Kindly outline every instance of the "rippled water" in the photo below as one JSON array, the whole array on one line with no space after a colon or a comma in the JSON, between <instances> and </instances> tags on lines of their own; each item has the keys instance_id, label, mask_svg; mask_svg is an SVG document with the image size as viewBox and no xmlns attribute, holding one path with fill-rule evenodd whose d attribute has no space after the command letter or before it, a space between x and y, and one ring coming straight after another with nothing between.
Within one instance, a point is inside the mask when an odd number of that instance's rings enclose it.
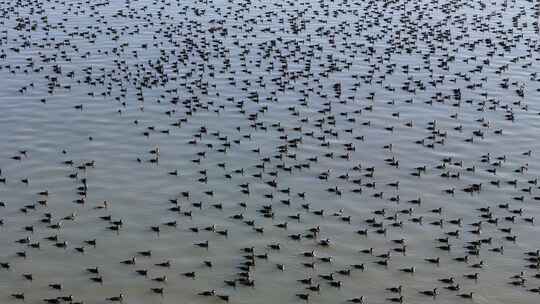
<instances>
[{"instance_id":1,"label":"rippled water","mask_svg":"<svg viewBox=\"0 0 540 304\"><path fill-rule=\"evenodd\" d=\"M0 269L0 303L17 302L10 294L24 293L27 304L67 295L85 303L101 303L123 292L126 303L216 303L221 299L196 295L201 291L215 289L218 295L229 295L231 303L301 303L295 294L308 292L297 280L312 276L314 285L321 283L321 292L310 292L310 303L340 303L363 295L367 303L389 303L388 298L398 297L384 289L403 284L404 303L446 303L471 302L456 295L473 291L475 303L537 303L539 294L527 290L540 286L523 253L539 249L538 226L524 220L539 216L538 185L532 183L538 174L539 88L538 4L530 1L480 2L456 1L422 1L418 5L404 1L335 1L301 2L257 1L136 1L84 2L68 1L0 2L2 17L0 108L0 168L6 184L0 184L0 220L0 262L11 264L11 269ZM244 260L241 248L254 246L256 254L269 253L268 261L257 259L251 273L255 287L227 287L222 281L235 279ZM352 270L351 276L335 275L344 284L339 290L317 276L365 263L366 271ZM468 264L452 260L465 255L467 242L492 237L492 244L481 244L479 256L471 256ZM450 239L451 251L442 251L436 239L458 228L462 237ZM295 241L287 237L320 225L318 238ZM438 279L454 276L462 288L460 292L445 290ZM59 231L40 221L46 212L52 215L51 225L75 212L75 220L63 220ZM103 284L93 283L84 268L99 266ZM489 206L499 225L489 224L477 209ZM374 217L388 229L385 235L376 233L366 220ZM332 264L300 256L314 249L318 257L333 256ZM99 218L108 215L123 222L118 233L107 228L113 224ZM520 271L526 271L525 287L508 284ZM43 238L56 234L68 248L57 248ZM230 216L237 214L253 220L263 233ZM193 212L191 217L168 210L176 197L183 212ZM386 251L392 251L388 268L375 264ZM437 287L441 293L435 300L418 292ZM391 241L406 238L406 255L391 250L402 246ZM483 220L481 235L471 234L471 223ZM202 229L211 225L229 232L227 237ZM262 205L272 205L273 219L261 216ZM40 249L14 242L28 236ZM481 191L470 194L462 189L481 182ZM523 211L512 223L503 219L521 207ZM84 255L74 249L95 238L96 247L86 245ZM86 196L77 194L83 177L87 180ZM152 293L150 287L164 287L163 297ZM148 279L136 274L135 269L149 269ZM135 266L119 263L134 256L138 259ZM476 272L481 276L476 282L462 276ZM417 269L413 275L399 270L413 265ZM316 244L327 237L332 242L328 248ZM192 245L208 239L208 250ZM48 287L50 283L62 283L62 292ZM76 167L92 160L96 164L83 170ZM423 260L437 257L442 260L438 266ZM445 222L462 217L462 227ZM317 261L314 270L301 265L312 260ZM442 178L444 172L459 174L459 178ZM249 183L249 195L240 192L243 183ZM166 284L150 280L166 274ZM481 270L470 267L482 260L486 264ZM94 209L104 201L110 202L108 209ZM154 265L170 259L169 269ZM279 243L282 250L270 250L267 245ZM489 250L504 245L504 255ZM180 274L195 270L195 280ZM398 167L387 165L390 158L400 161ZM358 252L373 247L375 256ZM159 162L150 152L159 146ZM136 254L151 249L151 258ZM398 212L414 207L412 216ZM341 84L341 95L334 92L335 83ZM338 186L341 196L326 190ZM176 229L162 224L177 220ZM317 178L324 172L330 172L328 180ZM451 156L444 170L436 168ZM422 226L410 220L423 216ZM429 224L443 218L443 227ZM436 135L427 129L434 120ZM522 86L525 92L522 98L515 91ZM274 226L287 221L287 230ZM367 237L355 231L368 228ZM346 151L346 143L351 143L355 151ZM288 146L287 152L279 153L280 145ZM421 205L407 203L420 197ZM385 208L385 217L373 212ZM312 212L324 208L324 217ZM160 225L159 235L149 228ZM453 93L461 88L461 101ZM515 243L504 239L516 234ZM31 282L21 275L34 274ZM419 175L415 167L427 166ZM399 213L397 221L385 219ZM498 230L510 226L511 234ZM289 218L300 212L300 221ZM54 65L61 67L61 73L54 73ZM508 89L500 86L508 77ZM387 185L399 180L399 188ZM48 190L48 198L36 193ZM442 207L442 215L430 211ZM275 179L276 189L266 183ZM497 206L509 202L508 210ZM517 178L517 186L506 183ZM500 179L500 187L489 183ZM25 250L26 259L16 255ZM484 137L472 135L478 129ZM348 181L338 177L349 173ZM402 221L402 228L390 225ZM453 196L444 191L455 188ZM280 201L290 199L290 207ZM202 209L192 205L202 201ZM340 218L350 216L350 224ZM37 201L47 199L46 207ZM212 261L211 269L202 263ZM34 233L24 230L33 225Z\"/></svg>"}]
</instances>

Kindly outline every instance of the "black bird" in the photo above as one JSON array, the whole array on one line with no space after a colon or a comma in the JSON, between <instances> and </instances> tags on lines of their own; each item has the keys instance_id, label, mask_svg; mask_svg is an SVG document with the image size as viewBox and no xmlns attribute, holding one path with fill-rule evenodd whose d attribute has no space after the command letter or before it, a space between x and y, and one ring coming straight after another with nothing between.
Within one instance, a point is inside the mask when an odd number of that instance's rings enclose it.
<instances>
[{"instance_id":1,"label":"black bird","mask_svg":"<svg viewBox=\"0 0 540 304\"><path fill-rule=\"evenodd\" d=\"M122 302L124 301L124 297L122 293L121 293L117 296L115 296L107 298L106 300L112 302Z\"/></svg>"}]
</instances>

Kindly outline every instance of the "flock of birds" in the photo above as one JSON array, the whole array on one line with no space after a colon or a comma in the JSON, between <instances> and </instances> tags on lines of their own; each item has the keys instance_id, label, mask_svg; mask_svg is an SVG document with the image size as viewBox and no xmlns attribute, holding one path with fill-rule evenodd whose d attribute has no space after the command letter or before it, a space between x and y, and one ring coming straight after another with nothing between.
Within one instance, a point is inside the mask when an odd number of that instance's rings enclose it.
<instances>
[{"instance_id":1,"label":"flock of birds","mask_svg":"<svg viewBox=\"0 0 540 304\"><path fill-rule=\"evenodd\" d=\"M176 301L186 296L198 303L298 301L344 303L417 303L441 298L449 303L466 302L505 303L503 292L517 292L516 303L532 303L540 294L540 245L534 236L540 191L537 175L535 125L540 113L536 100L540 94L539 2L530 0L492 1L319 0L306 2L245 0L5 1L0 1L0 72L5 80L1 96L15 96L15 104L48 114L67 135L78 126L68 123L79 117L120 136L109 139L102 132L85 129L77 148L66 142L68 137L54 139L55 152L37 152L30 141L6 134L2 137L23 144L0 161L0 302L69 303L139 302L139 294L150 294L155 302ZM109 185L111 192L97 186L100 178L116 174L108 158L87 159L87 150L107 148L132 137L130 159L117 160L134 173L149 171L154 178L173 183L175 194L159 203L132 205L115 197L125 185ZM38 154L49 153L56 169L47 174L69 184L69 195L44 181L48 178L20 175L30 166L49 166ZM33 260L59 267L77 267L78 276L47 281L49 267L32 264ZM187 295L170 281L203 286ZM8 97L0 97L0 112L9 114L12 104ZM114 248L116 259L101 259L101 264L89 264ZM0 124L5 133L12 118L0 113ZM47 138L47 126L36 124L36 135ZM145 189L142 185L130 200L143 200ZM84 279L78 292L69 286L79 278ZM152 223L140 229L139 214ZM176 261L187 257L191 265L179 267ZM22 118L15 117L16 129L25 124ZM127 274L114 281L112 271ZM133 283L145 287L128 291ZM128 245L135 237L138 248ZM331 292L333 300L322 297ZM53 111L61 113L59 122Z\"/></svg>"}]
</instances>

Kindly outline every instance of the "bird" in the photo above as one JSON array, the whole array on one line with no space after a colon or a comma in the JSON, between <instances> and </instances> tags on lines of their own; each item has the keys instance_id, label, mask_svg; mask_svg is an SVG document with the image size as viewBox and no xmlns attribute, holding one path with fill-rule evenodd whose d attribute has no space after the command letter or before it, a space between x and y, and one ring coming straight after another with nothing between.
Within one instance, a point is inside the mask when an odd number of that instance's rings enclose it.
<instances>
[{"instance_id":1,"label":"bird","mask_svg":"<svg viewBox=\"0 0 540 304\"><path fill-rule=\"evenodd\" d=\"M216 297L217 297L221 300L226 301L224 302L229 302L229 300L230 296L228 295L216 295Z\"/></svg>"},{"instance_id":2,"label":"bird","mask_svg":"<svg viewBox=\"0 0 540 304\"><path fill-rule=\"evenodd\" d=\"M353 303L357 303L362 304L364 303L364 297L362 296L360 297L352 298L347 300L347 302Z\"/></svg>"},{"instance_id":3,"label":"bird","mask_svg":"<svg viewBox=\"0 0 540 304\"><path fill-rule=\"evenodd\" d=\"M205 296L214 296L215 294L215 290L206 290L208 291L203 291L198 293L198 295Z\"/></svg>"},{"instance_id":4,"label":"bird","mask_svg":"<svg viewBox=\"0 0 540 304\"><path fill-rule=\"evenodd\" d=\"M472 299L473 297L474 292L471 292L467 293L459 294L458 296L462 298Z\"/></svg>"},{"instance_id":5,"label":"bird","mask_svg":"<svg viewBox=\"0 0 540 304\"><path fill-rule=\"evenodd\" d=\"M435 288L432 290L420 291L420 293L425 295L430 296L436 297L438 294L437 288Z\"/></svg>"},{"instance_id":6,"label":"bird","mask_svg":"<svg viewBox=\"0 0 540 304\"><path fill-rule=\"evenodd\" d=\"M404 297L402 296L399 297L387 298L387 302L388 301L396 303L403 303L404 301Z\"/></svg>"},{"instance_id":7,"label":"bird","mask_svg":"<svg viewBox=\"0 0 540 304\"><path fill-rule=\"evenodd\" d=\"M403 286L402 285L398 285L400 286L386 288L386 290L392 292L392 293L396 293L401 294L403 290Z\"/></svg>"},{"instance_id":8,"label":"bird","mask_svg":"<svg viewBox=\"0 0 540 304\"><path fill-rule=\"evenodd\" d=\"M154 293L162 295L164 294L164 288L160 287L162 288L151 288L150 290Z\"/></svg>"},{"instance_id":9,"label":"bird","mask_svg":"<svg viewBox=\"0 0 540 304\"><path fill-rule=\"evenodd\" d=\"M209 245L209 242L207 241L202 241L204 242L195 243L194 245L199 247L206 248L208 249Z\"/></svg>"},{"instance_id":10,"label":"bird","mask_svg":"<svg viewBox=\"0 0 540 304\"><path fill-rule=\"evenodd\" d=\"M123 303L124 299L124 296L121 292L118 296L114 296L112 297L106 298L107 301L114 302L119 302Z\"/></svg>"}]
</instances>

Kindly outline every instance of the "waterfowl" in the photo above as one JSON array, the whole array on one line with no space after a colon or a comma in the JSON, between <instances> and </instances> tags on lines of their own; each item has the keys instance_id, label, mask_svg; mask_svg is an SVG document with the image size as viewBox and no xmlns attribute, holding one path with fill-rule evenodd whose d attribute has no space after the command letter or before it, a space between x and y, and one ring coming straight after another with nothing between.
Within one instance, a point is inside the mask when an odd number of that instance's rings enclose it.
<instances>
[{"instance_id":1,"label":"waterfowl","mask_svg":"<svg viewBox=\"0 0 540 304\"><path fill-rule=\"evenodd\" d=\"M106 300L112 302L123 302L124 298L123 294L121 293L117 296L115 296L107 298Z\"/></svg>"},{"instance_id":2,"label":"waterfowl","mask_svg":"<svg viewBox=\"0 0 540 304\"><path fill-rule=\"evenodd\" d=\"M182 273L182 275L189 278L193 278L193 280L196 276L196 274L193 270L192 272L186 272Z\"/></svg>"},{"instance_id":3,"label":"waterfowl","mask_svg":"<svg viewBox=\"0 0 540 304\"><path fill-rule=\"evenodd\" d=\"M403 286L402 285L398 285L400 286L386 288L386 290L392 292L392 293L396 293L401 294L403 290Z\"/></svg>"},{"instance_id":4,"label":"waterfowl","mask_svg":"<svg viewBox=\"0 0 540 304\"><path fill-rule=\"evenodd\" d=\"M159 263L156 263L155 266L166 267L171 267L171 261L169 260L164 261Z\"/></svg>"},{"instance_id":5,"label":"waterfowl","mask_svg":"<svg viewBox=\"0 0 540 304\"><path fill-rule=\"evenodd\" d=\"M420 291L420 293L425 295L430 296L436 297L438 294L437 288L435 288L432 290Z\"/></svg>"},{"instance_id":6,"label":"waterfowl","mask_svg":"<svg viewBox=\"0 0 540 304\"><path fill-rule=\"evenodd\" d=\"M484 266L484 262L482 261L478 262L480 263L476 263L470 266L470 267L475 268L483 268Z\"/></svg>"},{"instance_id":7,"label":"waterfowl","mask_svg":"<svg viewBox=\"0 0 540 304\"><path fill-rule=\"evenodd\" d=\"M318 284L314 286L313 285L306 287L306 289L311 291L318 292L320 291L320 284Z\"/></svg>"},{"instance_id":8,"label":"waterfowl","mask_svg":"<svg viewBox=\"0 0 540 304\"><path fill-rule=\"evenodd\" d=\"M205 296L214 296L215 294L215 290L210 290L206 291L203 291L198 293L198 295Z\"/></svg>"},{"instance_id":9,"label":"waterfowl","mask_svg":"<svg viewBox=\"0 0 540 304\"><path fill-rule=\"evenodd\" d=\"M477 273L473 273L475 274L465 274L464 277L468 279L478 280L479 278L479 274Z\"/></svg>"},{"instance_id":10,"label":"waterfowl","mask_svg":"<svg viewBox=\"0 0 540 304\"><path fill-rule=\"evenodd\" d=\"M470 299L474 298L473 297L474 292L468 292L470 293L459 294L458 296L462 298Z\"/></svg>"},{"instance_id":11,"label":"waterfowl","mask_svg":"<svg viewBox=\"0 0 540 304\"><path fill-rule=\"evenodd\" d=\"M362 304L364 303L364 296L359 296L361 297L352 298L347 300L347 302L353 303L357 303Z\"/></svg>"},{"instance_id":12,"label":"waterfowl","mask_svg":"<svg viewBox=\"0 0 540 304\"><path fill-rule=\"evenodd\" d=\"M136 259L134 256L132 257L131 258L127 260L121 261L122 264L129 265L135 265L136 263Z\"/></svg>"},{"instance_id":13,"label":"waterfowl","mask_svg":"<svg viewBox=\"0 0 540 304\"><path fill-rule=\"evenodd\" d=\"M401 268L400 271L413 274L413 272L414 274L416 270L415 267L411 267L407 268Z\"/></svg>"},{"instance_id":14,"label":"waterfowl","mask_svg":"<svg viewBox=\"0 0 540 304\"><path fill-rule=\"evenodd\" d=\"M399 296L401 297L387 298L386 300L391 302L398 303L402 303L404 302L404 298L403 296Z\"/></svg>"},{"instance_id":15,"label":"waterfowl","mask_svg":"<svg viewBox=\"0 0 540 304\"><path fill-rule=\"evenodd\" d=\"M199 247L206 248L208 249L209 245L209 244L208 240L205 241L197 243L194 243L194 245Z\"/></svg>"},{"instance_id":16,"label":"waterfowl","mask_svg":"<svg viewBox=\"0 0 540 304\"><path fill-rule=\"evenodd\" d=\"M167 282L167 277L166 275L162 275L164 276L156 277L152 278L152 281L154 281L158 282L163 283Z\"/></svg>"},{"instance_id":17,"label":"waterfowl","mask_svg":"<svg viewBox=\"0 0 540 304\"><path fill-rule=\"evenodd\" d=\"M51 288L57 290L62 290L62 285L58 283L52 283L48 285Z\"/></svg>"},{"instance_id":18,"label":"waterfowl","mask_svg":"<svg viewBox=\"0 0 540 304\"><path fill-rule=\"evenodd\" d=\"M302 284L309 285L311 285L312 281L312 278L311 277L307 277L309 278L301 279L300 279L296 281Z\"/></svg>"},{"instance_id":19,"label":"waterfowl","mask_svg":"<svg viewBox=\"0 0 540 304\"><path fill-rule=\"evenodd\" d=\"M443 283L450 284L454 284L455 280L454 281L454 277L451 277L447 278L439 279L438 281Z\"/></svg>"},{"instance_id":20,"label":"waterfowl","mask_svg":"<svg viewBox=\"0 0 540 304\"><path fill-rule=\"evenodd\" d=\"M216 295L216 297L217 297L221 300L226 301L224 302L229 302L230 296L228 295Z\"/></svg>"}]
</instances>

